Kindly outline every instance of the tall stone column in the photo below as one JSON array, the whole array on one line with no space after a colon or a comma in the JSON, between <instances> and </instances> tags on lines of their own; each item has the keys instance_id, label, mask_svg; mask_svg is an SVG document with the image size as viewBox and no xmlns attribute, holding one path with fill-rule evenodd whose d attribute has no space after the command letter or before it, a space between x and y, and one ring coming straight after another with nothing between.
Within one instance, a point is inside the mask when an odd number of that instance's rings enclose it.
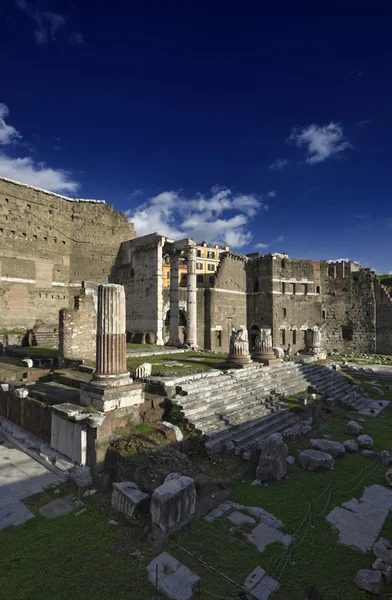
<instances>
[{"instance_id":1,"label":"tall stone column","mask_svg":"<svg viewBox=\"0 0 392 600\"><path fill-rule=\"evenodd\" d=\"M196 247L192 246L187 249L187 310L188 314L187 323L187 337L186 341L187 345L193 347L197 346L197 286L196 263Z\"/></svg>"},{"instance_id":2,"label":"tall stone column","mask_svg":"<svg viewBox=\"0 0 392 600\"><path fill-rule=\"evenodd\" d=\"M126 321L125 294L124 287L120 285L110 284L103 284L98 286L97 336L96 341L96 371L93 376L94 384L106 387L114 387L130 384L129 372L127 372L126 357Z\"/></svg>"},{"instance_id":3,"label":"tall stone column","mask_svg":"<svg viewBox=\"0 0 392 600\"><path fill-rule=\"evenodd\" d=\"M179 257L179 253L175 251L170 256L170 332L169 345L174 346L180 346L181 342L179 338Z\"/></svg>"}]
</instances>

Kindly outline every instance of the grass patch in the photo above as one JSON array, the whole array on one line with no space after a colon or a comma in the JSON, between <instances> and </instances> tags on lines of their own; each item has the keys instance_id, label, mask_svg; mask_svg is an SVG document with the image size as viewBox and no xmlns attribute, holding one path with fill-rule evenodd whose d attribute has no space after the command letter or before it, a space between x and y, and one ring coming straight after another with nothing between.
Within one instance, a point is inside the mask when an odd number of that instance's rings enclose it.
<instances>
[{"instance_id":1,"label":"grass patch","mask_svg":"<svg viewBox=\"0 0 392 600\"><path fill-rule=\"evenodd\" d=\"M131 349L129 350L135 349L154 348L155 348L159 347L155 344L151 344L133 343L127 343L127 349Z\"/></svg>"},{"instance_id":2,"label":"grass patch","mask_svg":"<svg viewBox=\"0 0 392 600\"><path fill-rule=\"evenodd\" d=\"M12 353L17 356L21 356L25 357L30 355L31 356L37 356L45 358L45 357L50 358L58 358L59 353L58 348L51 346L28 346L26 347L17 348L12 350Z\"/></svg>"},{"instance_id":3,"label":"grass patch","mask_svg":"<svg viewBox=\"0 0 392 600\"><path fill-rule=\"evenodd\" d=\"M190 375L196 373L204 372L218 367L225 361L221 355L210 353L186 352L178 354L158 355L149 357L127 358L127 366L131 373L135 373L138 366L146 361L152 364L152 375L159 376L175 376Z\"/></svg>"}]
</instances>

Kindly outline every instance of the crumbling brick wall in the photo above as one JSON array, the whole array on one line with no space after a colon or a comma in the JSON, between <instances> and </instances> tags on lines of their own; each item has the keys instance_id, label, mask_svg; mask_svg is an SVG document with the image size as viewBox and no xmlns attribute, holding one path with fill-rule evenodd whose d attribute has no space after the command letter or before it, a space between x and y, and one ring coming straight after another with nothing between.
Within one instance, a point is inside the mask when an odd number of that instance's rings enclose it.
<instances>
[{"instance_id":1,"label":"crumbling brick wall","mask_svg":"<svg viewBox=\"0 0 392 600\"><path fill-rule=\"evenodd\" d=\"M93 295L87 295L84 289L81 294L74 299L74 308L61 309L59 319L59 367L66 367L75 362L79 362L95 363L96 337L96 309Z\"/></svg>"},{"instance_id":2,"label":"crumbling brick wall","mask_svg":"<svg viewBox=\"0 0 392 600\"><path fill-rule=\"evenodd\" d=\"M84 279L104 284L112 279L121 242L135 238L135 231L126 216L103 202L71 199L22 184L0 177L0 330L19 328L32 329L38 319L49 324L58 322L58 310L73 306L73 298Z\"/></svg>"}]
</instances>

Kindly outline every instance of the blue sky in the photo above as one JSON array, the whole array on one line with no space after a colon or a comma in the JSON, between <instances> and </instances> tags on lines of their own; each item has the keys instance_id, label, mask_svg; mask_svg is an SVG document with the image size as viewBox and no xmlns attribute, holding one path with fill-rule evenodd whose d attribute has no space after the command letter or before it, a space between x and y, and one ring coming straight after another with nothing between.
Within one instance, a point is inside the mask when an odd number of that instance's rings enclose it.
<instances>
[{"instance_id":1,"label":"blue sky","mask_svg":"<svg viewBox=\"0 0 392 600\"><path fill-rule=\"evenodd\" d=\"M392 214L389 140L392 136L391 17L294 16L255 11L242 14L238 11L204 9L199 3L161 14L151 3L144 14L129 3L83 3L7 0L1 4L0 175L72 196L103 199L130 215L139 235L157 230L164 234L227 242L236 252L286 252L292 257L316 259L351 258L380 272L392 272Z\"/></svg>"}]
</instances>

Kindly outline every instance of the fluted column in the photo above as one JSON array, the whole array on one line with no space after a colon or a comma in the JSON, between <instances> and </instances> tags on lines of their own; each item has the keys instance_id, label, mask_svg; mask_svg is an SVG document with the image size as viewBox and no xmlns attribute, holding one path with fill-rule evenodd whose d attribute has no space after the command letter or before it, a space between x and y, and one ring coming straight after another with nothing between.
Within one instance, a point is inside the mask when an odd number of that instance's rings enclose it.
<instances>
[{"instance_id":1,"label":"fluted column","mask_svg":"<svg viewBox=\"0 0 392 600\"><path fill-rule=\"evenodd\" d=\"M187 249L187 310L188 314L187 319L187 337L186 341L187 345L193 347L197 346L197 286L196 263L196 247L192 246Z\"/></svg>"},{"instance_id":2,"label":"fluted column","mask_svg":"<svg viewBox=\"0 0 392 600\"><path fill-rule=\"evenodd\" d=\"M96 341L96 371L93 376L95 384L107 387L112 387L124 385L131 383L126 363L126 315L125 294L124 287L120 285L110 284L103 284L98 286L97 336Z\"/></svg>"},{"instance_id":3,"label":"fluted column","mask_svg":"<svg viewBox=\"0 0 392 600\"><path fill-rule=\"evenodd\" d=\"M170 257L170 334L169 345L176 346L180 346L181 342L179 338L179 252L173 252Z\"/></svg>"}]
</instances>

